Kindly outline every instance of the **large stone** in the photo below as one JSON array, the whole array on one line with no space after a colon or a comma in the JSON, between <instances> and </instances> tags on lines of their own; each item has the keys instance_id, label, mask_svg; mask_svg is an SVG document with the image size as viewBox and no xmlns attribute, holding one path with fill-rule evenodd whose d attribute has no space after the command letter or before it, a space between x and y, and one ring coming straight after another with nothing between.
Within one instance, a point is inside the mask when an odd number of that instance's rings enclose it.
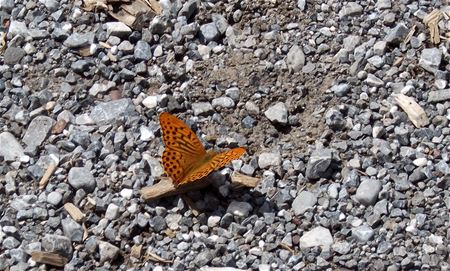
<instances>
[{"instance_id":1,"label":"large stone","mask_svg":"<svg viewBox=\"0 0 450 271\"><path fill-rule=\"evenodd\" d=\"M32 151L41 145L48 135L55 121L51 118L46 116L38 116L33 119L28 127L22 140L27 146L25 150Z\"/></svg>"},{"instance_id":2,"label":"large stone","mask_svg":"<svg viewBox=\"0 0 450 271\"><path fill-rule=\"evenodd\" d=\"M2 132L4 133L0 133L0 156L3 156L6 161L13 161L22 156L24 156L24 149L12 134L8 132Z\"/></svg>"},{"instance_id":3,"label":"large stone","mask_svg":"<svg viewBox=\"0 0 450 271\"><path fill-rule=\"evenodd\" d=\"M277 124L286 125L288 122L288 110L286 105L283 102L279 102L274 105L268 108L264 113L265 115L272 123Z\"/></svg>"},{"instance_id":4,"label":"large stone","mask_svg":"<svg viewBox=\"0 0 450 271\"><path fill-rule=\"evenodd\" d=\"M91 112L90 116L95 123L99 125L108 124L112 122L119 117L133 115L136 113L134 105L130 99L124 98L122 99L100 103L94 107Z\"/></svg>"},{"instance_id":5,"label":"large stone","mask_svg":"<svg viewBox=\"0 0 450 271\"><path fill-rule=\"evenodd\" d=\"M319 226L305 233L300 239L300 248L303 249L313 247L321 247L325 250L328 250L333 243L333 238L329 230L326 228Z\"/></svg>"},{"instance_id":6,"label":"large stone","mask_svg":"<svg viewBox=\"0 0 450 271\"><path fill-rule=\"evenodd\" d=\"M94 190L96 186L96 182L92 174L87 168L81 167L74 167L70 169L68 176L68 181L71 186L75 189L82 189L88 193L94 191Z\"/></svg>"},{"instance_id":7,"label":"large stone","mask_svg":"<svg viewBox=\"0 0 450 271\"><path fill-rule=\"evenodd\" d=\"M357 190L356 193L355 197L357 201L366 206L372 205L376 203L378 197L378 193L380 192L382 187L380 182L379 180L369 179L364 179L366 180L362 181Z\"/></svg>"},{"instance_id":8,"label":"large stone","mask_svg":"<svg viewBox=\"0 0 450 271\"><path fill-rule=\"evenodd\" d=\"M299 193L299 194L294 200L292 204L292 208L296 216L297 215L301 215L306 211L314 206L317 202L317 198L316 194L313 193L308 191L303 191Z\"/></svg>"}]
</instances>

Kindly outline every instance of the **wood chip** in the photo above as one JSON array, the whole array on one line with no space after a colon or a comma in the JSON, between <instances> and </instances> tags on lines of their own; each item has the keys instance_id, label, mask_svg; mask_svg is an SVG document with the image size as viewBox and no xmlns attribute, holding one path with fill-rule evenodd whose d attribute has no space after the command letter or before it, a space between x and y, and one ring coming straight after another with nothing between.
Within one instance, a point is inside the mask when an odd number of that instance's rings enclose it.
<instances>
[{"instance_id":1,"label":"wood chip","mask_svg":"<svg viewBox=\"0 0 450 271\"><path fill-rule=\"evenodd\" d=\"M165 263L170 263L174 262L172 260L168 260L163 258L152 252L148 251L147 251L145 256L145 260L148 261L148 260L156 262Z\"/></svg>"},{"instance_id":2,"label":"wood chip","mask_svg":"<svg viewBox=\"0 0 450 271\"><path fill-rule=\"evenodd\" d=\"M52 265L58 267L64 267L68 260L67 258L60 255L56 253L50 252L36 251L31 252L32 260L38 263L40 263Z\"/></svg>"},{"instance_id":3,"label":"wood chip","mask_svg":"<svg viewBox=\"0 0 450 271\"><path fill-rule=\"evenodd\" d=\"M85 216L86 215L82 213L80 209L73 204L71 203L66 203L65 205L64 203L64 208L69 214L76 222L81 223L83 220Z\"/></svg>"},{"instance_id":4,"label":"wood chip","mask_svg":"<svg viewBox=\"0 0 450 271\"><path fill-rule=\"evenodd\" d=\"M444 13L440 10L439 9L435 9L424 17L423 20L424 24L429 28L430 34L430 41L434 44L439 44L440 42L439 28L438 25L440 20L444 17Z\"/></svg>"},{"instance_id":5,"label":"wood chip","mask_svg":"<svg viewBox=\"0 0 450 271\"><path fill-rule=\"evenodd\" d=\"M403 43L406 44L410 41L415 32L416 28L416 25L412 25L414 26L412 27L407 35L404 40Z\"/></svg>"},{"instance_id":6,"label":"wood chip","mask_svg":"<svg viewBox=\"0 0 450 271\"><path fill-rule=\"evenodd\" d=\"M44 189L48 183L50 178L56 169L58 164L55 160L54 162L50 163L49 167L47 169L41 179L39 183L39 189Z\"/></svg>"},{"instance_id":7,"label":"wood chip","mask_svg":"<svg viewBox=\"0 0 450 271\"><path fill-rule=\"evenodd\" d=\"M398 94L394 96L396 101L399 105L407 114L409 118L416 127L419 128L426 126L429 124L429 119L422 107L412 98L402 94Z\"/></svg>"},{"instance_id":8,"label":"wood chip","mask_svg":"<svg viewBox=\"0 0 450 271\"><path fill-rule=\"evenodd\" d=\"M143 199L147 201L154 200L159 198L164 197L181 194L191 191L195 191L204 188L210 184L207 178L190 183L177 187L176 188L169 177L163 177L158 183L151 186L145 187L140 190L141 195Z\"/></svg>"},{"instance_id":9,"label":"wood chip","mask_svg":"<svg viewBox=\"0 0 450 271\"><path fill-rule=\"evenodd\" d=\"M261 179L245 175L240 173L234 172L231 177L232 185L236 187L248 187L253 188L257 186L260 180Z\"/></svg>"}]
</instances>

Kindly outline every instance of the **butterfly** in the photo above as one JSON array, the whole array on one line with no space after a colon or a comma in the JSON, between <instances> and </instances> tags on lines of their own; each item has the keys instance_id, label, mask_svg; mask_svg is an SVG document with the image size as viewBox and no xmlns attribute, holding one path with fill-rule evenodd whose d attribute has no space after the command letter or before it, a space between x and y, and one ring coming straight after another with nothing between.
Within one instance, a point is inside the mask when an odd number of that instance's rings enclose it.
<instances>
[{"instance_id":1,"label":"butterfly","mask_svg":"<svg viewBox=\"0 0 450 271\"><path fill-rule=\"evenodd\" d=\"M166 173L172 180L175 186L193 182L207 176L213 171L221 168L233 160L235 160L242 156L245 152L245 148L235 148L224 152L206 151L196 134L181 120L175 116L166 112L160 113L160 124L162 132L165 149L163 153L162 160L163 166Z\"/></svg>"}]
</instances>

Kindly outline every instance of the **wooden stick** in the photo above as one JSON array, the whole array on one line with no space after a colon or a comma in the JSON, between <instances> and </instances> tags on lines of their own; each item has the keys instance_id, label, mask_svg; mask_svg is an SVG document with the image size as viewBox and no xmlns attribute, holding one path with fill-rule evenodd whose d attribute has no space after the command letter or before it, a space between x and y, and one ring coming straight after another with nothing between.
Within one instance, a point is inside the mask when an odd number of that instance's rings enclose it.
<instances>
[{"instance_id":1,"label":"wooden stick","mask_svg":"<svg viewBox=\"0 0 450 271\"><path fill-rule=\"evenodd\" d=\"M211 178L207 177L203 179L177 187L176 188L169 177L163 177L158 183L151 186L145 187L140 190L143 199L147 201L153 200L164 197L186 193L190 191L195 191L206 187L211 184ZM256 178L237 173L234 173L231 179L233 187L247 187L254 188L260 182L259 178Z\"/></svg>"},{"instance_id":2,"label":"wooden stick","mask_svg":"<svg viewBox=\"0 0 450 271\"><path fill-rule=\"evenodd\" d=\"M412 98L402 94L398 94L394 97L396 101L399 105L407 114L412 123L418 128L424 127L425 126L429 124L429 119L422 107Z\"/></svg>"},{"instance_id":3,"label":"wooden stick","mask_svg":"<svg viewBox=\"0 0 450 271\"><path fill-rule=\"evenodd\" d=\"M140 191L143 199L147 201L169 196L181 194L191 191L202 189L210 184L207 178L177 187L176 188L169 177L163 177L157 184L150 186L142 188Z\"/></svg>"},{"instance_id":4,"label":"wooden stick","mask_svg":"<svg viewBox=\"0 0 450 271\"><path fill-rule=\"evenodd\" d=\"M39 183L39 189L44 189L48 183L49 180L52 175L56 169L58 164L58 162L54 161L53 163L52 161L42 177Z\"/></svg>"},{"instance_id":5,"label":"wooden stick","mask_svg":"<svg viewBox=\"0 0 450 271\"><path fill-rule=\"evenodd\" d=\"M64 257L56 253L50 252L38 251L34 251L31 253L32 259L32 260L38 263L48 264L51 265L59 267L63 267L67 262L67 258Z\"/></svg>"}]
</instances>

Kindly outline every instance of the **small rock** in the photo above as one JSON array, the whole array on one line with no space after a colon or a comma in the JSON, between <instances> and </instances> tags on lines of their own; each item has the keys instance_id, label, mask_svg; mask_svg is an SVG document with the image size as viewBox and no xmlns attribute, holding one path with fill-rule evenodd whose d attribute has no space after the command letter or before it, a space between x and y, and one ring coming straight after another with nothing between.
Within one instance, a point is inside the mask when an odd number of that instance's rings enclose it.
<instances>
[{"instance_id":1,"label":"small rock","mask_svg":"<svg viewBox=\"0 0 450 271\"><path fill-rule=\"evenodd\" d=\"M296 216L297 215L301 215L306 211L312 207L317 203L317 198L316 194L313 193L308 191L303 191L298 194L298 195L294 200L292 204L292 208Z\"/></svg>"},{"instance_id":2,"label":"small rock","mask_svg":"<svg viewBox=\"0 0 450 271\"><path fill-rule=\"evenodd\" d=\"M25 50L21 48L10 46L12 47L7 47L3 55L4 63L8 65L13 65L19 63L21 60L26 54Z\"/></svg>"},{"instance_id":3,"label":"small rock","mask_svg":"<svg viewBox=\"0 0 450 271\"><path fill-rule=\"evenodd\" d=\"M365 80L366 83L370 86L376 87L380 87L384 86L384 82L380 79L374 75L372 74L368 74L366 79Z\"/></svg>"},{"instance_id":4,"label":"small rock","mask_svg":"<svg viewBox=\"0 0 450 271\"><path fill-rule=\"evenodd\" d=\"M227 209L227 213L230 213L237 216L242 217L246 217L250 214L249 213L253 208L249 203L245 202L232 201L229 205Z\"/></svg>"},{"instance_id":5,"label":"small rock","mask_svg":"<svg viewBox=\"0 0 450 271\"><path fill-rule=\"evenodd\" d=\"M332 173L333 169L332 165L334 160L334 153L332 149L318 149L312 153L308 161L306 170L305 174L308 179L314 179L325 178L329 177Z\"/></svg>"},{"instance_id":6,"label":"small rock","mask_svg":"<svg viewBox=\"0 0 450 271\"><path fill-rule=\"evenodd\" d=\"M409 32L409 29L402 23L400 23L394 27L387 35L385 38L385 41L389 44L393 45L397 45L401 43Z\"/></svg>"},{"instance_id":7,"label":"small rock","mask_svg":"<svg viewBox=\"0 0 450 271\"><path fill-rule=\"evenodd\" d=\"M342 18L352 16L357 16L361 14L363 10L363 7L357 3L355 2L349 2L343 6L339 12L339 17Z\"/></svg>"},{"instance_id":8,"label":"small rock","mask_svg":"<svg viewBox=\"0 0 450 271\"><path fill-rule=\"evenodd\" d=\"M70 259L71 258L72 258L73 247L72 246L72 242L68 237L60 235L46 234L42 239L42 247L44 251L50 252L54 252L59 254Z\"/></svg>"},{"instance_id":9,"label":"small rock","mask_svg":"<svg viewBox=\"0 0 450 271\"><path fill-rule=\"evenodd\" d=\"M95 106L92 110L90 116L94 122L98 125L109 124L113 121L122 116L128 116L136 114L135 108L131 100L127 98L122 99L100 103Z\"/></svg>"},{"instance_id":10,"label":"small rock","mask_svg":"<svg viewBox=\"0 0 450 271\"><path fill-rule=\"evenodd\" d=\"M46 116L38 116L33 119L28 127L22 140L27 146L26 150L32 151L36 148L41 145L48 135L55 121L51 118Z\"/></svg>"},{"instance_id":11,"label":"small rock","mask_svg":"<svg viewBox=\"0 0 450 271\"><path fill-rule=\"evenodd\" d=\"M283 102L279 102L274 105L268 108L264 113L265 115L272 123L277 124L286 125L288 122L288 110L286 105Z\"/></svg>"},{"instance_id":12,"label":"small rock","mask_svg":"<svg viewBox=\"0 0 450 271\"><path fill-rule=\"evenodd\" d=\"M22 22L13 20L10 23L9 30L8 28L8 33L13 37L20 35L24 37L26 37L29 31L25 23L26 22Z\"/></svg>"},{"instance_id":13,"label":"small rock","mask_svg":"<svg viewBox=\"0 0 450 271\"><path fill-rule=\"evenodd\" d=\"M264 169L268 168L272 166L279 166L281 163L281 157L280 153L261 153L258 158L258 164L259 168Z\"/></svg>"},{"instance_id":14,"label":"small rock","mask_svg":"<svg viewBox=\"0 0 450 271\"><path fill-rule=\"evenodd\" d=\"M363 225L352 229L352 237L356 239L356 241L362 243L366 243L373 238L374 234L374 230L369 226L367 225Z\"/></svg>"},{"instance_id":15,"label":"small rock","mask_svg":"<svg viewBox=\"0 0 450 271\"><path fill-rule=\"evenodd\" d=\"M357 201L366 206L372 205L376 203L378 197L378 193L380 192L382 187L380 181L378 180L368 179L363 180L357 189L355 197Z\"/></svg>"},{"instance_id":16,"label":"small rock","mask_svg":"<svg viewBox=\"0 0 450 271\"><path fill-rule=\"evenodd\" d=\"M112 262L116 259L119 254L120 250L119 248L107 242L101 241L100 240L98 245L99 249L100 261L101 263L108 262Z\"/></svg>"},{"instance_id":17,"label":"small rock","mask_svg":"<svg viewBox=\"0 0 450 271\"><path fill-rule=\"evenodd\" d=\"M442 60L442 51L438 48L435 47L431 48L423 48L422 53L419 61L419 65L426 70L430 72L435 73L439 68L440 64Z\"/></svg>"},{"instance_id":18,"label":"small rock","mask_svg":"<svg viewBox=\"0 0 450 271\"><path fill-rule=\"evenodd\" d=\"M112 220L116 219L119 215L119 206L116 205L112 203L110 204L109 204L105 213L105 218L111 220Z\"/></svg>"},{"instance_id":19,"label":"small rock","mask_svg":"<svg viewBox=\"0 0 450 271\"><path fill-rule=\"evenodd\" d=\"M293 45L295 46L292 46L287 54L286 59L286 63L289 69L293 71L293 72L297 72L301 70L305 64L305 56L302 50L298 45Z\"/></svg>"},{"instance_id":20,"label":"small rock","mask_svg":"<svg viewBox=\"0 0 450 271\"><path fill-rule=\"evenodd\" d=\"M94 35L93 33L86 33L82 34L78 33L72 33L64 42L64 46L71 48L74 48L85 47L93 43Z\"/></svg>"},{"instance_id":21,"label":"small rock","mask_svg":"<svg viewBox=\"0 0 450 271\"><path fill-rule=\"evenodd\" d=\"M64 233L64 235L68 237L73 242L80 242L84 239L83 238L84 231L82 226L72 219L68 217L61 221L61 223Z\"/></svg>"},{"instance_id":22,"label":"small rock","mask_svg":"<svg viewBox=\"0 0 450 271\"><path fill-rule=\"evenodd\" d=\"M304 249L312 247L321 247L325 250L328 250L333 243L333 238L329 230L326 228L319 226L309 231L304 233L304 234L300 239L300 249Z\"/></svg>"},{"instance_id":23,"label":"small rock","mask_svg":"<svg viewBox=\"0 0 450 271\"><path fill-rule=\"evenodd\" d=\"M0 149L0 156L3 156L5 161L13 161L25 155L23 147L20 144L16 139L13 134L12 134L8 132L2 132L4 133L0 133L0 146L2 146Z\"/></svg>"},{"instance_id":24,"label":"small rock","mask_svg":"<svg viewBox=\"0 0 450 271\"><path fill-rule=\"evenodd\" d=\"M92 174L87 168L81 167L74 167L70 169L68 176L68 181L71 186L75 189L82 189L86 192L88 193L93 192L96 186L96 182Z\"/></svg>"},{"instance_id":25,"label":"small rock","mask_svg":"<svg viewBox=\"0 0 450 271\"><path fill-rule=\"evenodd\" d=\"M129 27L125 24L121 22L108 22L104 24L106 28L108 37L112 35L112 36L116 36L122 38L127 38L132 32L131 28Z\"/></svg>"},{"instance_id":26,"label":"small rock","mask_svg":"<svg viewBox=\"0 0 450 271\"><path fill-rule=\"evenodd\" d=\"M220 34L215 23L213 22L205 24L204 24L200 26L200 36L205 42L216 41L220 36Z\"/></svg>"},{"instance_id":27,"label":"small rock","mask_svg":"<svg viewBox=\"0 0 450 271\"><path fill-rule=\"evenodd\" d=\"M56 207L60 205L61 202L63 197L62 194L56 191L52 191L47 197L47 201L50 205L51 204Z\"/></svg>"},{"instance_id":28,"label":"small rock","mask_svg":"<svg viewBox=\"0 0 450 271\"><path fill-rule=\"evenodd\" d=\"M207 116L214 112L213 106L208 102L200 102L196 103L192 103L192 109L195 116Z\"/></svg>"},{"instance_id":29,"label":"small rock","mask_svg":"<svg viewBox=\"0 0 450 271\"><path fill-rule=\"evenodd\" d=\"M188 19L189 19L194 15L197 13L199 4L200 4L200 1L196 0L190 0L186 2L185 2L178 14L180 16L184 16Z\"/></svg>"},{"instance_id":30,"label":"small rock","mask_svg":"<svg viewBox=\"0 0 450 271\"><path fill-rule=\"evenodd\" d=\"M235 104L233 100L231 98L227 97L220 97L212 100L212 106L215 108L221 107L224 108L234 108Z\"/></svg>"},{"instance_id":31,"label":"small rock","mask_svg":"<svg viewBox=\"0 0 450 271\"><path fill-rule=\"evenodd\" d=\"M158 103L158 99L157 96L147 96L142 102L142 103L145 107L149 109L153 109L157 107Z\"/></svg>"},{"instance_id":32,"label":"small rock","mask_svg":"<svg viewBox=\"0 0 450 271\"><path fill-rule=\"evenodd\" d=\"M134 58L140 61L147 61L151 59L152 58L152 54L150 45L146 42L141 40L139 40L136 45L134 51Z\"/></svg>"}]
</instances>

